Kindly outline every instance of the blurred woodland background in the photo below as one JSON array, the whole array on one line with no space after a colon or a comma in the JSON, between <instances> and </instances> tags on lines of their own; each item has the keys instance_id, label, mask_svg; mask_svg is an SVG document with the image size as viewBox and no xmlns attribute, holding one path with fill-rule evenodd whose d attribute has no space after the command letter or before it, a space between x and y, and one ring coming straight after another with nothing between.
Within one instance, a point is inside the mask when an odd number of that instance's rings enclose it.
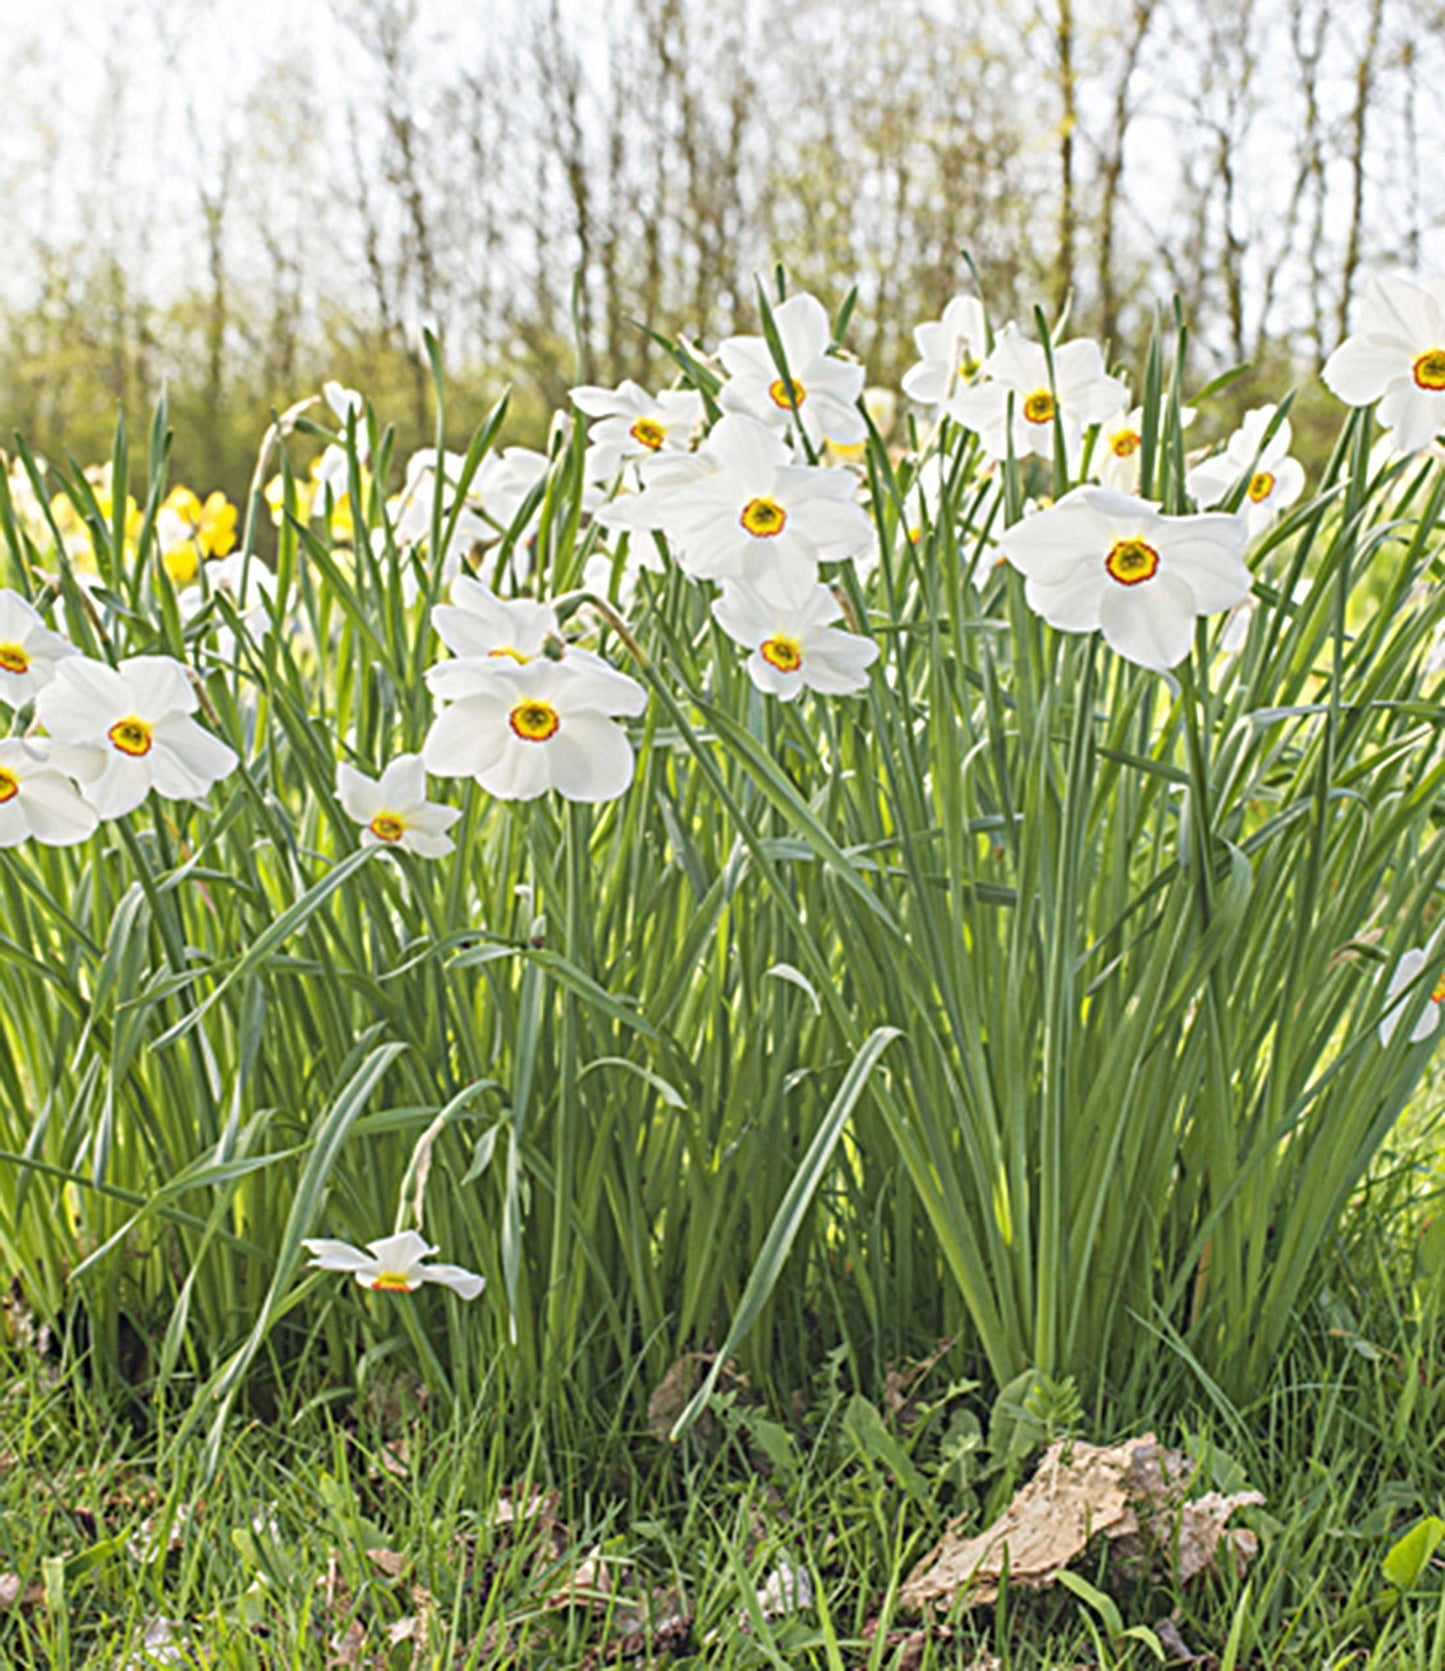
<instances>
[{"instance_id":1,"label":"blurred woodland background","mask_svg":"<svg viewBox=\"0 0 1445 1671\"><path fill-rule=\"evenodd\" d=\"M1345 330L1365 279L1376 268L1445 271L1445 6L1438 0L836 0L347 0L304 7L211 0L0 0L0 225L0 436L19 428L43 454L88 460L106 453L120 401L137 425L164 384L177 434L176 473L198 486L243 493L265 418L335 376L373 396L410 446L430 438L422 323L440 331L459 420L475 419L506 384L515 387L510 439L537 442L572 382L665 377L661 357L633 321L711 342L753 316L754 277L782 259L793 281L835 305L855 278L862 290L851 338L876 382L894 382L913 356L910 329L970 282L961 251L975 260L996 318L1071 305L1071 322L1134 364L1156 309L1177 292L1192 324L1192 367L1200 380L1242 360L1258 369L1237 391L1241 405L1308 377ZM1310 395L1295 414L1308 438Z\"/></svg>"}]
</instances>

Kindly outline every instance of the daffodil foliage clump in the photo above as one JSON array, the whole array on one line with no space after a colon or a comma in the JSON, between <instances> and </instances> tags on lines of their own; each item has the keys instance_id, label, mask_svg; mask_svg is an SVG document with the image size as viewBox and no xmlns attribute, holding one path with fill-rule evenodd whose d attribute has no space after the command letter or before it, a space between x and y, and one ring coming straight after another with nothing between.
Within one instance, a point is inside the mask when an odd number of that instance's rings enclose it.
<instances>
[{"instance_id":1,"label":"daffodil foliage clump","mask_svg":"<svg viewBox=\"0 0 1445 1671\"><path fill-rule=\"evenodd\" d=\"M897 393L870 389L838 319L808 294L760 298L762 334L667 348L670 388L578 386L544 453L502 447L499 409L462 453L448 450L438 369L437 445L401 464L381 414L336 384L275 420L242 512L167 482L164 411L136 468L122 432L106 469L71 475L19 452L0 506L11 566L0 606L0 1042L0 1240L21 1303L106 1376L177 1389L201 1420L259 1377L354 1381L400 1350L445 1400L516 1387L532 1400L635 1408L679 1352L712 1348L786 1389L840 1336L872 1365L948 1332L1000 1385L1028 1369L1106 1389L1169 1350L1237 1392L1255 1385L1309 1309L1317 1256L1423 1072L1445 983L1435 921L1442 870L1439 533L1445 405L1445 287L1384 280L1324 372L1342 415L1333 455L1306 480L1283 399L1222 434L1213 389L1188 387L1183 330L1160 337L1134 385L1088 341L992 321L970 295L916 330L920 358Z\"/></svg>"}]
</instances>

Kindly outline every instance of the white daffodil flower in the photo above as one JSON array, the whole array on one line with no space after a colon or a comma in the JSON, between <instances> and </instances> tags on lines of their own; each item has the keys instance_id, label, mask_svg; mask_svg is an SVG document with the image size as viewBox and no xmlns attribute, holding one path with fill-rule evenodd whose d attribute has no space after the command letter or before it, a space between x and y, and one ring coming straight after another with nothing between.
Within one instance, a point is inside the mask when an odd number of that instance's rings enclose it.
<instances>
[{"instance_id":1,"label":"white daffodil flower","mask_svg":"<svg viewBox=\"0 0 1445 1671\"><path fill-rule=\"evenodd\" d=\"M1248 480L1242 507L1251 539L1262 533L1279 512L1293 503L1303 490L1305 479L1304 467L1288 454L1291 441L1291 425L1285 417L1268 443L1264 443L1264 433L1278 408L1273 404L1249 412L1222 452L1205 460L1189 471L1185 482L1190 495L1203 509L1218 504L1241 479Z\"/></svg>"},{"instance_id":2,"label":"white daffodil flower","mask_svg":"<svg viewBox=\"0 0 1445 1671\"><path fill-rule=\"evenodd\" d=\"M844 613L830 588L795 571L785 569L756 585L740 580L724 581L722 596L713 602L712 614L728 636L752 651L746 667L756 687L789 702L806 688L828 695L850 695L867 687L867 668L878 658L878 646L873 640L832 626Z\"/></svg>"},{"instance_id":3,"label":"white daffodil flower","mask_svg":"<svg viewBox=\"0 0 1445 1671\"><path fill-rule=\"evenodd\" d=\"M652 541L636 541L630 543L620 565L615 553L603 547L595 549L584 565L580 588L610 602L623 611L630 610L642 572L663 573L664 565Z\"/></svg>"},{"instance_id":4,"label":"white daffodil flower","mask_svg":"<svg viewBox=\"0 0 1445 1671\"><path fill-rule=\"evenodd\" d=\"M863 366L827 353L831 343L831 328L826 310L814 296L801 292L778 305L772 313L787 367L787 378L781 373L763 336L732 336L719 344L717 355L728 375L717 397L724 411L746 414L777 430L786 430L793 422L796 403L798 423L815 448L830 440L847 445L866 439L866 425L856 405L866 379Z\"/></svg>"},{"instance_id":5,"label":"white daffodil flower","mask_svg":"<svg viewBox=\"0 0 1445 1671\"><path fill-rule=\"evenodd\" d=\"M1392 445L1405 454L1421 450L1445 429L1445 278L1428 278L1420 285L1398 277L1377 277L1369 283L1362 299L1360 327L1332 352L1321 373L1327 387L1346 404L1359 407L1379 401L1378 420L1391 434Z\"/></svg>"},{"instance_id":6,"label":"white daffodil flower","mask_svg":"<svg viewBox=\"0 0 1445 1671\"><path fill-rule=\"evenodd\" d=\"M960 295L949 301L939 320L916 325L913 334L920 358L903 376L901 387L905 396L921 405L936 406L948 401L957 389L977 378L987 353L987 332L983 306L975 297Z\"/></svg>"},{"instance_id":7,"label":"white daffodil flower","mask_svg":"<svg viewBox=\"0 0 1445 1671\"><path fill-rule=\"evenodd\" d=\"M344 436L350 417L355 414L358 457L363 468L370 463L369 439L364 421L364 398L358 391L345 387L335 380L327 380L323 385L323 395ZM349 467L345 445L333 443L326 447L313 469L313 476L318 488L314 508L319 513L324 509L326 490L330 490L333 502L338 505L347 496L349 485Z\"/></svg>"},{"instance_id":8,"label":"white daffodil flower","mask_svg":"<svg viewBox=\"0 0 1445 1671\"><path fill-rule=\"evenodd\" d=\"M228 745L201 727L190 716L200 704L184 665L167 656L140 656L121 661L117 669L79 656L59 662L54 680L40 692L35 717L58 743L93 751L96 774L82 785L85 798L103 819L119 818L139 806L151 789L168 799L197 799L236 768L238 757Z\"/></svg>"},{"instance_id":9,"label":"white daffodil flower","mask_svg":"<svg viewBox=\"0 0 1445 1671\"><path fill-rule=\"evenodd\" d=\"M427 770L438 777L473 777L484 790L499 799L532 799L553 788L568 799L587 802L609 801L624 792L633 778L634 760L628 737L612 716L639 714L646 705L646 692L636 682L593 657L581 662L572 651L563 662L540 656L519 662L506 655L465 657L430 669L426 679L434 694L450 703L433 721L422 751Z\"/></svg>"},{"instance_id":10,"label":"white daffodil flower","mask_svg":"<svg viewBox=\"0 0 1445 1671\"><path fill-rule=\"evenodd\" d=\"M949 414L977 434L986 451L995 458L1006 457L1011 433L1014 455L1052 458L1056 418L1063 429L1067 459L1077 461L1085 428L1109 418L1127 403L1127 389L1119 379L1108 375L1099 346L1091 339L1077 339L1053 347L1053 382L1044 348L1008 326L999 334L994 349L981 368L982 382L956 390L948 406ZM1009 422L1010 395L1013 413L1011 432Z\"/></svg>"},{"instance_id":11,"label":"white daffodil flower","mask_svg":"<svg viewBox=\"0 0 1445 1671\"><path fill-rule=\"evenodd\" d=\"M346 814L363 826L362 845L390 845L426 858L441 858L455 850L453 842L445 833L461 815L458 809L430 802L426 797L426 774L420 753L404 753L391 761L377 781L344 763L338 764L337 795Z\"/></svg>"},{"instance_id":12,"label":"white daffodil flower","mask_svg":"<svg viewBox=\"0 0 1445 1671\"><path fill-rule=\"evenodd\" d=\"M600 686L610 686L617 705L606 712L628 713L638 685L595 652L564 641L555 611L550 605L526 599L504 600L476 581L462 575L453 585L448 604L436 606L431 614L434 627L455 658L433 666L426 675L429 688L441 700L461 700L474 693L480 683L506 665L524 666L542 657L592 674Z\"/></svg>"},{"instance_id":13,"label":"white daffodil flower","mask_svg":"<svg viewBox=\"0 0 1445 1671\"><path fill-rule=\"evenodd\" d=\"M694 453L661 452L639 462L636 471L642 485L642 492L625 489L597 509L596 518L603 526L629 532L662 532L670 515L677 514L687 503L687 489L693 484L716 474L721 466L717 459L705 450Z\"/></svg>"},{"instance_id":14,"label":"white daffodil flower","mask_svg":"<svg viewBox=\"0 0 1445 1671\"><path fill-rule=\"evenodd\" d=\"M1242 557L1248 539L1242 516L1221 513L1168 517L1155 504L1102 488L1082 487L1008 529L999 540L1000 553L1025 576L1027 605L1055 628L1069 632L1101 632L1111 648L1130 661L1162 673L1190 653L1196 617L1229 610L1249 596L1254 580Z\"/></svg>"},{"instance_id":15,"label":"white daffodil flower","mask_svg":"<svg viewBox=\"0 0 1445 1671\"><path fill-rule=\"evenodd\" d=\"M732 413L718 420L703 450L712 472L667 489L657 514L684 571L698 579L746 578L755 580L785 567L799 568L811 577L817 562L839 561L867 550L874 532L867 514L856 502L857 482L847 470L795 464L784 440L753 418Z\"/></svg>"},{"instance_id":16,"label":"white daffodil flower","mask_svg":"<svg viewBox=\"0 0 1445 1671\"><path fill-rule=\"evenodd\" d=\"M0 847L10 847L32 838L45 845L71 845L84 840L97 828L97 814L42 747L15 738L0 741Z\"/></svg>"},{"instance_id":17,"label":"white daffodil flower","mask_svg":"<svg viewBox=\"0 0 1445 1671\"><path fill-rule=\"evenodd\" d=\"M570 390L570 398L579 411L595 421L590 427L584 474L589 482L611 482L625 462L651 456L663 450L687 450L693 429L701 420L704 412L701 397L695 390L666 390L654 396L632 380L626 380L614 389L596 386L580 386Z\"/></svg>"},{"instance_id":18,"label":"white daffodil flower","mask_svg":"<svg viewBox=\"0 0 1445 1671\"><path fill-rule=\"evenodd\" d=\"M1387 1002L1396 999L1436 957L1434 938L1425 947L1410 949L1403 954L1391 975L1386 992ZM1418 1043L1434 1034L1439 1024L1442 1004L1445 1004L1445 969L1438 974L1428 998L1409 1035L1410 1043ZM1388 1047L1410 1004L1408 997L1386 1011L1378 1025L1381 1045Z\"/></svg>"},{"instance_id":19,"label":"white daffodil flower","mask_svg":"<svg viewBox=\"0 0 1445 1671\"><path fill-rule=\"evenodd\" d=\"M19 594L8 588L0 591L0 700L14 708L19 708L36 696L53 678L59 662L80 654L69 640L48 628L34 607Z\"/></svg>"},{"instance_id":20,"label":"white daffodil flower","mask_svg":"<svg viewBox=\"0 0 1445 1671\"><path fill-rule=\"evenodd\" d=\"M179 594L178 601L182 621L189 621L203 609L212 594L223 591L238 611L244 632L258 644L273 628L272 614L266 604L275 597L276 576L259 557L238 552L226 557L205 562L201 570L204 586L187 588ZM236 634L218 615L213 629L215 652L223 662L233 662L237 652ZM244 574L244 597L241 591Z\"/></svg>"},{"instance_id":21,"label":"white daffodil flower","mask_svg":"<svg viewBox=\"0 0 1445 1671\"><path fill-rule=\"evenodd\" d=\"M1093 457L1102 486L1120 492L1133 493L1139 490L1142 443L1143 407L1122 409L1101 421ZM1188 427L1197 415L1193 408L1183 406L1180 410L1181 427Z\"/></svg>"},{"instance_id":22,"label":"white daffodil flower","mask_svg":"<svg viewBox=\"0 0 1445 1671\"><path fill-rule=\"evenodd\" d=\"M368 1242L366 1253L340 1240L313 1238L304 1240L302 1245L313 1255L308 1268L351 1273L360 1286L379 1291L412 1293L427 1282L450 1288L464 1300L476 1299L485 1286L485 1278L456 1266L442 1264L428 1265L422 1262L439 1250L413 1230Z\"/></svg>"}]
</instances>

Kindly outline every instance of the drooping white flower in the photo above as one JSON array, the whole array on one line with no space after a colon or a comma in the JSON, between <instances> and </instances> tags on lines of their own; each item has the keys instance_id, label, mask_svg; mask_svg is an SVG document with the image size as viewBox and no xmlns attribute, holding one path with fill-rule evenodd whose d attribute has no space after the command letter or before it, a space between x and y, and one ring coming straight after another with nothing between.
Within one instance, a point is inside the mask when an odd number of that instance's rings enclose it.
<instances>
[{"instance_id":1,"label":"drooping white flower","mask_svg":"<svg viewBox=\"0 0 1445 1671\"><path fill-rule=\"evenodd\" d=\"M1278 408L1273 404L1249 412L1222 452L1205 460L1189 471L1186 480L1190 496L1204 509L1219 503L1242 478L1248 481L1241 507L1252 539L1264 531L1277 514L1298 499L1306 480L1303 465L1288 455L1292 432L1288 418L1283 419L1267 444L1264 440L1265 433Z\"/></svg>"},{"instance_id":2,"label":"drooping white flower","mask_svg":"<svg viewBox=\"0 0 1445 1671\"><path fill-rule=\"evenodd\" d=\"M1406 454L1422 449L1445 429L1445 278L1428 278L1420 285L1399 277L1385 276L1372 279L1361 300L1360 327L1334 350L1322 370L1323 381L1346 405L1363 406L1379 401L1378 420L1391 434L1393 445Z\"/></svg>"},{"instance_id":3,"label":"drooping white flower","mask_svg":"<svg viewBox=\"0 0 1445 1671\"><path fill-rule=\"evenodd\" d=\"M391 760L377 781L344 763L338 764L337 795L346 814L364 827L361 838L363 846L383 844L430 858L444 857L455 849L452 840L444 833L460 818L460 810L431 802L426 797L426 774L420 753L405 753Z\"/></svg>"},{"instance_id":4,"label":"drooping white flower","mask_svg":"<svg viewBox=\"0 0 1445 1671\"><path fill-rule=\"evenodd\" d=\"M507 654L463 657L429 669L427 683L435 696L449 703L432 723L422 751L427 770L440 777L473 777L485 791L500 799L532 799L552 788L572 800L594 802L612 799L626 791L635 769L630 741L614 717L641 713L647 696L640 684L586 652L569 652L562 661L539 655L518 660Z\"/></svg>"},{"instance_id":5,"label":"drooping white flower","mask_svg":"<svg viewBox=\"0 0 1445 1671\"><path fill-rule=\"evenodd\" d=\"M1158 672L1173 667L1189 653L1197 617L1229 610L1249 596L1254 580L1243 559L1247 538L1243 517L1221 513L1168 517L1156 504L1101 488L1082 487L1005 531L998 549L1025 577L1028 606L1060 631L1100 632L1118 655Z\"/></svg>"},{"instance_id":6,"label":"drooping white flower","mask_svg":"<svg viewBox=\"0 0 1445 1671\"><path fill-rule=\"evenodd\" d=\"M69 777L50 760L43 747L14 738L0 741L0 847L12 847L31 837L45 845L71 845L86 839L97 828L97 814L76 789Z\"/></svg>"},{"instance_id":7,"label":"drooping white flower","mask_svg":"<svg viewBox=\"0 0 1445 1671\"><path fill-rule=\"evenodd\" d=\"M949 404L949 413L977 434L986 451L997 459L1006 456L1011 432L1014 455L1052 458L1056 417L1063 430L1067 459L1078 460L1084 429L1113 415L1128 400L1125 384L1107 373L1099 345L1090 339L1077 339L1053 347L1053 381L1043 346L1023 337L1010 325L999 334L994 349L982 366L980 383L956 390ZM1013 416L1009 427L1010 396Z\"/></svg>"},{"instance_id":8,"label":"drooping white flower","mask_svg":"<svg viewBox=\"0 0 1445 1671\"><path fill-rule=\"evenodd\" d=\"M1436 957L1433 937L1426 947L1409 949L1401 957L1390 977L1386 994L1387 1003L1395 1000ZM1445 971L1441 971L1409 1035L1410 1043L1418 1043L1434 1034L1439 1024L1442 1004L1445 1004ZM1411 999L1405 998L1386 1011L1379 1024L1379 1034L1382 1046L1388 1046L1405 1015Z\"/></svg>"},{"instance_id":9,"label":"drooping white flower","mask_svg":"<svg viewBox=\"0 0 1445 1671\"><path fill-rule=\"evenodd\" d=\"M758 578L788 566L811 574L817 562L841 560L866 550L874 533L868 516L856 502L857 483L847 470L794 464L786 443L762 424L742 414L729 414L716 423L702 452L710 471L664 489L653 488L639 497L644 501L657 494L654 510L675 550L679 565L694 578Z\"/></svg>"},{"instance_id":10,"label":"drooping white flower","mask_svg":"<svg viewBox=\"0 0 1445 1671\"><path fill-rule=\"evenodd\" d=\"M589 431L585 473L588 482L611 482L625 462L651 456L663 450L687 450L692 431L704 415L701 397L695 390L669 390L653 395L629 378L614 389L585 385L570 390L571 399L580 412L595 420Z\"/></svg>"},{"instance_id":11,"label":"drooping white flower","mask_svg":"<svg viewBox=\"0 0 1445 1671\"><path fill-rule=\"evenodd\" d=\"M272 630L273 618L267 604L275 598L276 576L258 556L236 552L224 558L207 561L201 568L202 586L187 588L179 594L178 600L182 621L189 621L204 608L209 598L216 592L223 592L239 614L243 630L254 641L259 642ZM214 630L215 651L221 660L231 663L237 654L236 638L232 628L218 615Z\"/></svg>"},{"instance_id":12,"label":"drooping white flower","mask_svg":"<svg viewBox=\"0 0 1445 1671\"><path fill-rule=\"evenodd\" d=\"M168 799L197 799L236 768L238 757L230 747L191 719L200 702L184 665L167 656L142 656L123 660L116 669L80 656L63 660L37 700L36 718L58 743L95 751L97 772L82 785L85 798L103 819L117 818L137 808L152 788Z\"/></svg>"},{"instance_id":13,"label":"drooping white flower","mask_svg":"<svg viewBox=\"0 0 1445 1671\"><path fill-rule=\"evenodd\" d=\"M825 308L813 295L802 291L778 305L772 313L788 371L784 378L763 336L732 336L718 345L718 357L728 374L717 398L725 411L746 414L777 430L786 430L794 421L794 405L804 433L816 449L827 439L848 445L866 438L866 426L855 405L866 381L863 366L827 353L831 343L831 328Z\"/></svg>"},{"instance_id":14,"label":"drooping white flower","mask_svg":"<svg viewBox=\"0 0 1445 1671\"><path fill-rule=\"evenodd\" d=\"M29 602L13 590L4 589L0 591L0 700L15 708L23 706L51 681L60 662L79 653L69 640L48 628L39 614Z\"/></svg>"},{"instance_id":15,"label":"drooping white flower","mask_svg":"<svg viewBox=\"0 0 1445 1671\"><path fill-rule=\"evenodd\" d=\"M439 1249L413 1230L368 1242L366 1253L343 1241L320 1238L305 1239L302 1245L313 1255L308 1268L351 1273L359 1285L372 1290L411 1293L427 1282L447 1287L469 1302L479 1296L485 1285L485 1278L456 1266L441 1264L428 1265L423 1262Z\"/></svg>"},{"instance_id":16,"label":"drooping white flower","mask_svg":"<svg viewBox=\"0 0 1445 1671\"><path fill-rule=\"evenodd\" d=\"M724 582L722 594L712 605L713 615L728 636L751 651L746 668L757 687L786 701L794 700L805 687L826 695L851 695L867 686L867 669L878 657L878 646L872 639L833 626L845 613L830 589L796 570L782 570L756 585L739 579Z\"/></svg>"},{"instance_id":17,"label":"drooping white flower","mask_svg":"<svg viewBox=\"0 0 1445 1671\"><path fill-rule=\"evenodd\" d=\"M370 463L369 439L364 421L364 398L358 391L345 387L335 380L326 380L323 385L323 395L344 437L352 415L356 419L356 440L359 461L364 467ZM345 445L331 442L313 467L313 476L318 489L315 509L319 512L323 509L327 489L338 506L347 495L349 486L349 466Z\"/></svg>"},{"instance_id":18,"label":"drooping white flower","mask_svg":"<svg viewBox=\"0 0 1445 1671\"><path fill-rule=\"evenodd\" d=\"M948 302L939 320L918 325L913 332L920 358L902 377L902 391L910 399L922 405L936 406L949 400L957 388L971 382L979 373L987 352L987 333L983 305L973 296L959 295Z\"/></svg>"}]
</instances>

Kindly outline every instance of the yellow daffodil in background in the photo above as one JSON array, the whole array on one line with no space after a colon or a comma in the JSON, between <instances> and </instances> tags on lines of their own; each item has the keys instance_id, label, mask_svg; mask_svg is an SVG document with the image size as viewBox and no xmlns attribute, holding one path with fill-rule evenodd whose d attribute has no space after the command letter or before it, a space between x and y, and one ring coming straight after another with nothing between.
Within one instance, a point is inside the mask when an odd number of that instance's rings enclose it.
<instances>
[{"instance_id":1,"label":"yellow daffodil in background","mask_svg":"<svg viewBox=\"0 0 1445 1671\"><path fill-rule=\"evenodd\" d=\"M156 529L162 560L174 585L183 586L195 580L202 558L226 556L236 545L237 510L220 491L212 491L203 503L189 487L177 484L166 497L157 516Z\"/></svg>"}]
</instances>

